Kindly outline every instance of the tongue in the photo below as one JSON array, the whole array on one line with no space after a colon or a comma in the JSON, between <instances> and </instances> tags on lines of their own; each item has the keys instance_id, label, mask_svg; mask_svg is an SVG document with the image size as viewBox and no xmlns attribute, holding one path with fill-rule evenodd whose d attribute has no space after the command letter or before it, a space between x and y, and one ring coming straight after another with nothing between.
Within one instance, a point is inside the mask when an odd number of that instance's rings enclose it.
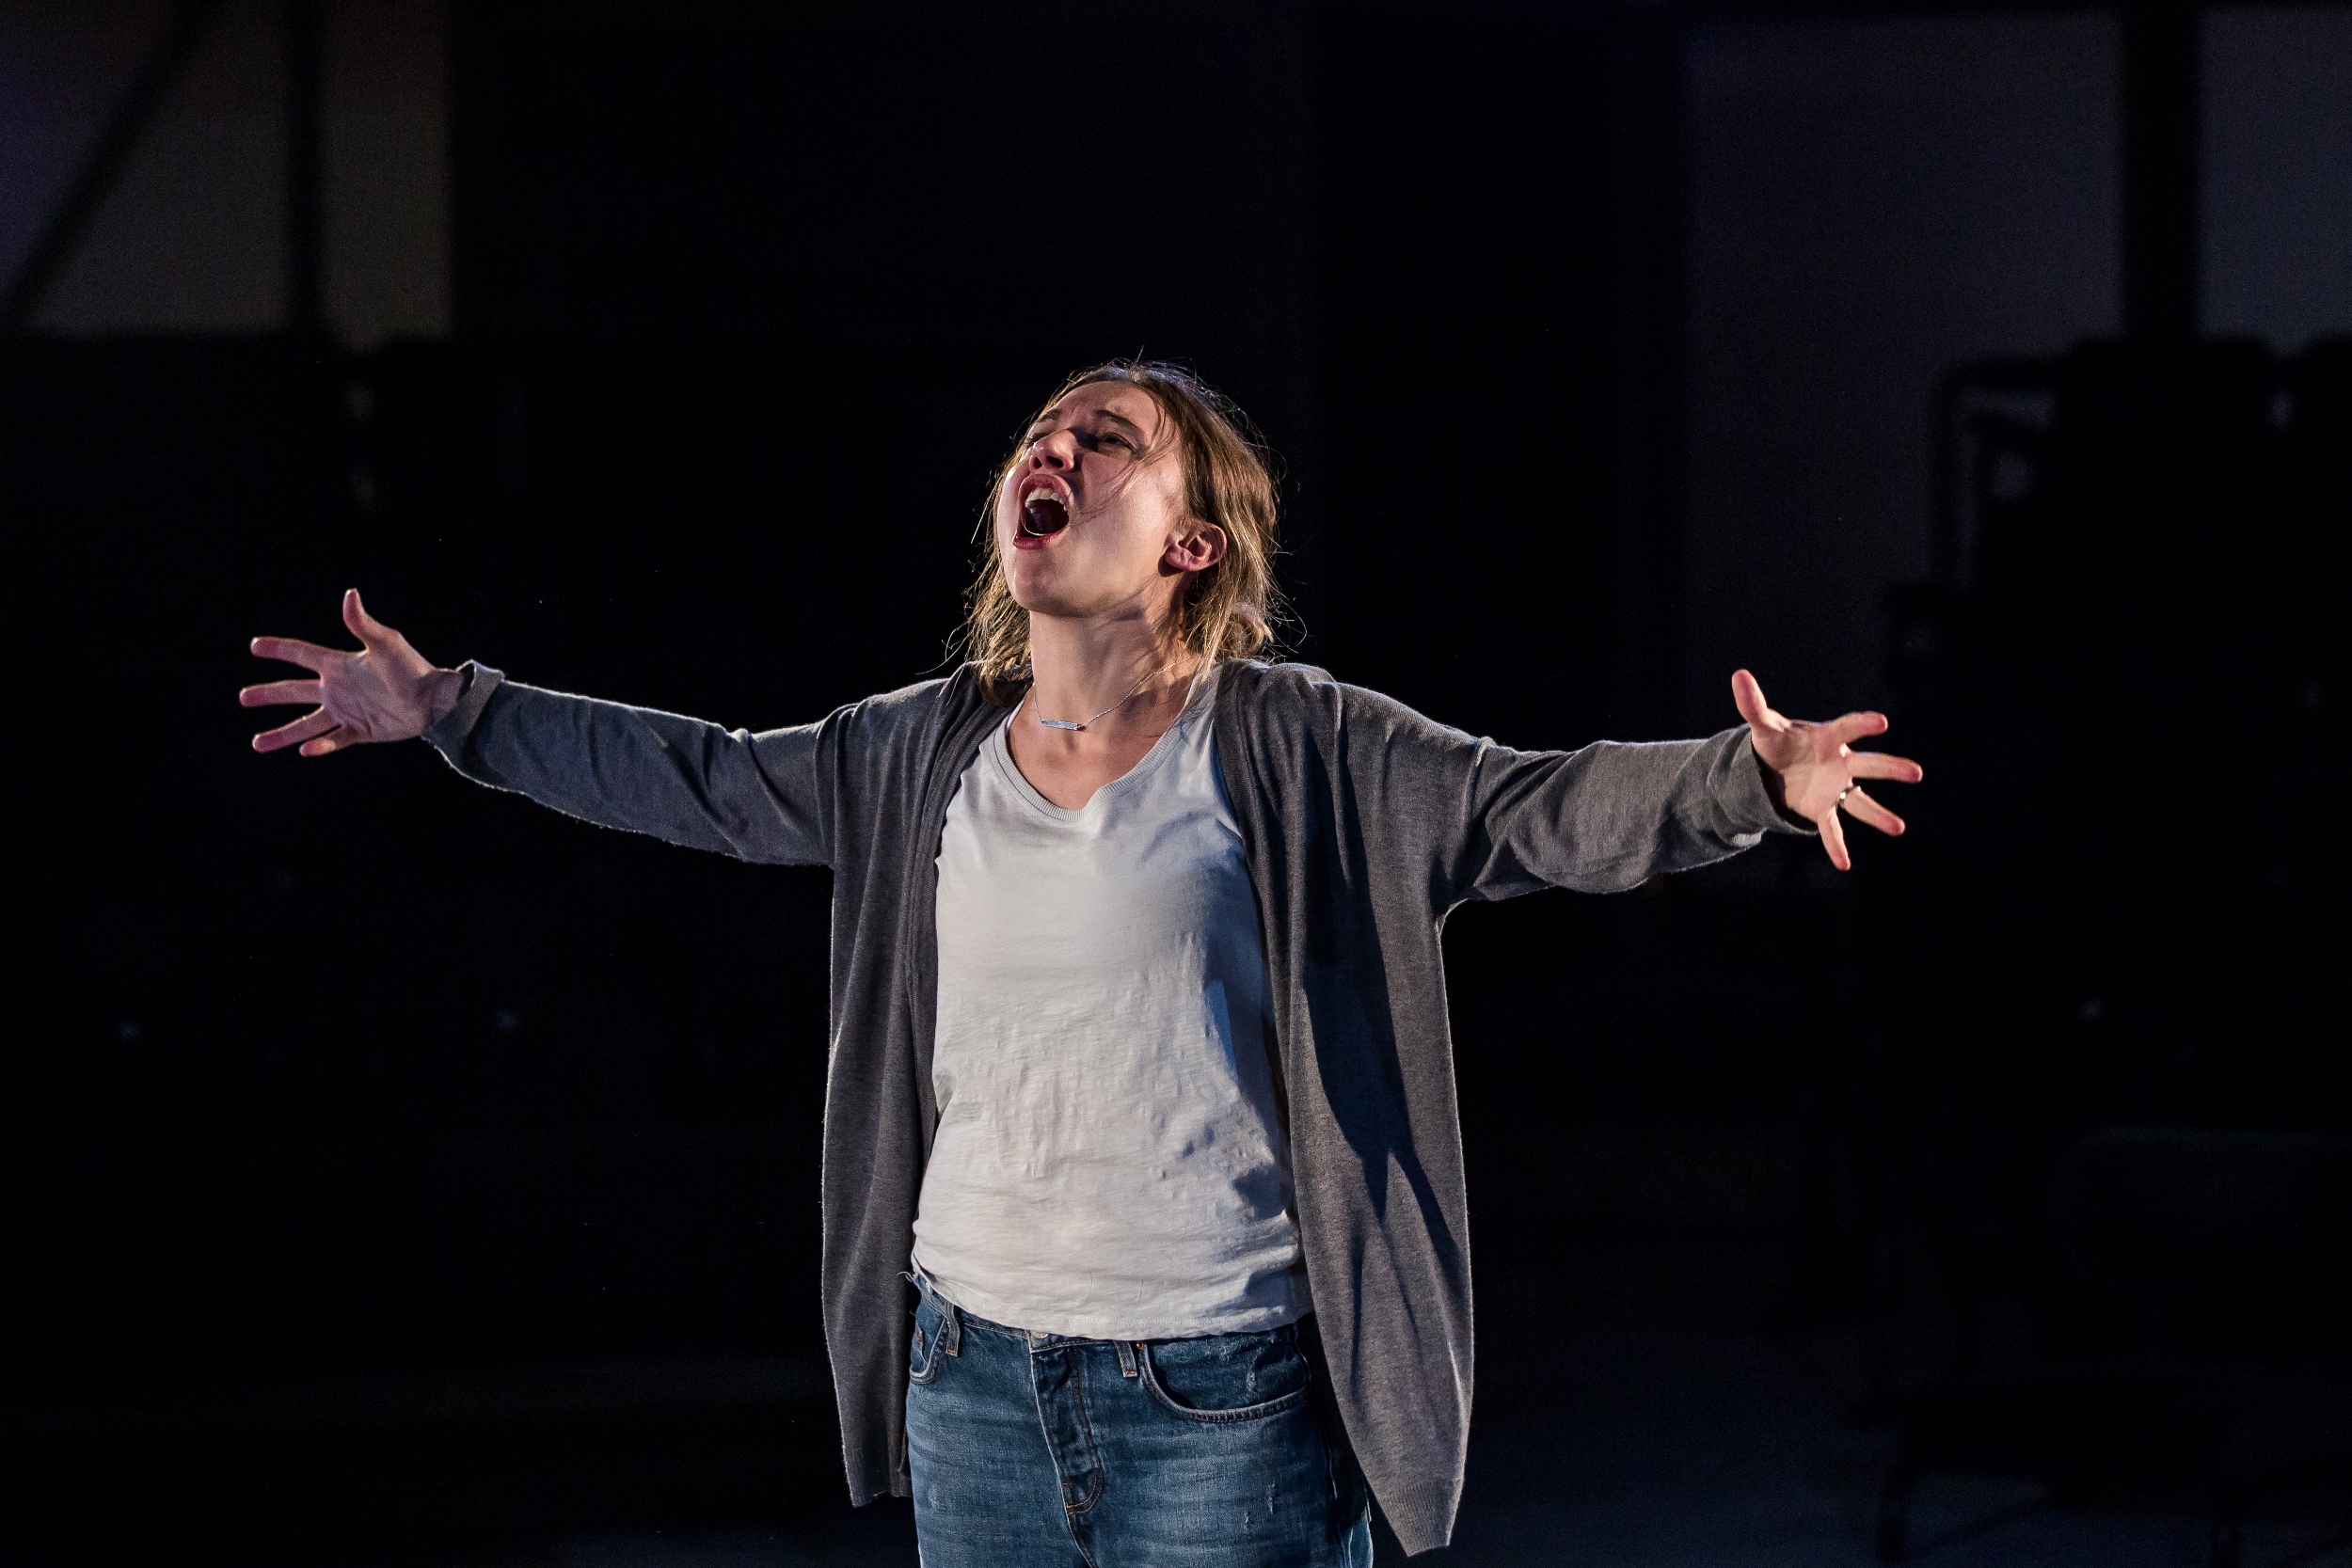
<instances>
[{"instance_id":1,"label":"tongue","mask_svg":"<svg viewBox=\"0 0 2352 1568\"><path fill-rule=\"evenodd\" d=\"M1063 503L1049 494L1031 497L1025 504L1023 514L1023 531L1033 536L1050 535L1068 526L1068 514Z\"/></svg>"}]
</instances>

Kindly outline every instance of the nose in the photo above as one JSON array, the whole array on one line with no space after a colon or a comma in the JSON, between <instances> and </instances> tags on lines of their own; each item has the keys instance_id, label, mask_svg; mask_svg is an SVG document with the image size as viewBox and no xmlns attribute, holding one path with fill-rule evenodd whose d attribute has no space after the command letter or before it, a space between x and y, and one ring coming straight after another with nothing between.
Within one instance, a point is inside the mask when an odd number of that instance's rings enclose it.
<instances>
[{"instance_id":1,"label":"nose","mask_svg":"<svg viewBox=\"0 0 2352 1568\"><path fill-rule=\"evenodd\" d=\"M1033 446L1028 466L1031 471L1045 470L1064 470L1073 467L1076 454L1075 437L1068 430L1057 430L1042 437Z\"/></svg>"}]
</instances>

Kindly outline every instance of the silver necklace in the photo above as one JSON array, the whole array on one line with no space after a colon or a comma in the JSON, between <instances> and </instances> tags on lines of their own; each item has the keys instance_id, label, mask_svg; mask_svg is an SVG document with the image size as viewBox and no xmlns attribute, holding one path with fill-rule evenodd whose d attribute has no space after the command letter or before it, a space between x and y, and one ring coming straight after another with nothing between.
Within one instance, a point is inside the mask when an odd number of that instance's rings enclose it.
<instances>
[{"instance_id":1,"label":"silver necklace","mask_svg":"<svg viewBox=\"0 0 2352 1568\"><path fill-rule=\"evenodd\" d=\"M1174 667L1178 660L1172 659L1157 669L1147 672L1118 700L1104 709L1083 721L1070 721L1048 719L1040 716L1035 721L1042 726L1066 731L1083 731L1090 724L1121 706L1135 696L1148 680ZM1025 696L1034 694L1034 685Z\"/></svg>"}]
</instances>

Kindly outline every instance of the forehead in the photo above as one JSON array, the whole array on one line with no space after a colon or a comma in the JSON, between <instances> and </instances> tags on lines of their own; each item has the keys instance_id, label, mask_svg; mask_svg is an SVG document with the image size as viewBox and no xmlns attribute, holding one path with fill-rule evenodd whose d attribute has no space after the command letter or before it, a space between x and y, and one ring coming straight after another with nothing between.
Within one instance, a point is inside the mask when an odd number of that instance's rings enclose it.
<instances>
[{"instance_id":1,"label":"forehead","mask_svg":"<svg viewBox=\"0 0 2352 1568\"><path fill-rule=\"evenodd\" d=\"M1148 438L1155 434L1163 417L1155 399L1134 386L1116 382L1095 382L1073 389L1039 416L1038 424L1059 424L1089 415L1104 415L1120 419L1136 427Z\"/></svg>"}]
</instances>

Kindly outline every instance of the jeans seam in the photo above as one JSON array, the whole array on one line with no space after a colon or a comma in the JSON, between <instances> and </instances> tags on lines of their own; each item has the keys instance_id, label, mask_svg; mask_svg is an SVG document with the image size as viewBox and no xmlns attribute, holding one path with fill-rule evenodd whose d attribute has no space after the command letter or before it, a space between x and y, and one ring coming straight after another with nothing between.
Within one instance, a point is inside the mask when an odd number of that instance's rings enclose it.
<instances>
[{"instance_id":1,"label":"jeans seam","mask_svg":"<svg viewBox=\"0 0 2352 1568\"><path fill-rule=\"evenodd\" d=\"M1030 1335L1025 1331L998 1324L958 1309L963 1330L971 1333L991 1335L997 1338L1009 1340L1025 1346L1032 1342Z\"/></svg>"},{"instance_id":2,"label":"jeans seam","mask_svg":"<svg viewBox=\"0 0 2352 1568\"><path fill-rule=\"evenodd\" d=\"M915 1468L917 1519L937 1548L946 1550L972 1508L994 1509L1019 1495L1042 1502L1034 1487L1067 1478L1071 1461L1094 1469L1080 1496L1065 1503L1063 1541L1050 1544L1045 1533L1026 1533L1030 1552L1080 1568L1106 1568L1116 1551L1097 1536L1093 1513L1108 1497L1107 1459L1133 1438L1179 1447L1217 1467L1199 1500L1215 1497L1249 1511L1279 1474L1284 1550L1304 1559L1367 1568L1356 1536L1366 1504L1359 1494L1346 1509L1335 1467L1343 1449L1315 1424L1292 1420L1296 1400L1319 1413L1329 1380L1313 1355L1306 1354L1305 1386L1259 1404L1226 1410L1186 1410L1168 1398L1160 1410L1189 1424L1234 1424L1231 1435L1185 1438L1133 1401L1129 1383L1113 1372L1116 1342L1072 1340L1038 1344L1034 1354L988 1339L982 1382L910 1402L911 1424L926 1433L925 1464ZM1216 1400L1245 1391L1242 1370L1254 1363L1258 1384L1299 1373L1255 1345L1230 1344L1203 1347L1196 1366L1190 1346L1168 1346L1171 1367L1197 1395ZM1104 1516L1104 1530L1159 1532L1160 1509L1192 1501L1185 1496L1160 1497L1158 1487L1123 1472L1121 1502ZM1020 1435L1016 1388L1002 1374L1031 1370L1038 1447ZM1106 1448L1095 1428L1092 1380L1097 1370L1105 1380L1104 1420L1117 1440ZM1046 1516L1032 1515L1026 1531L1051 1530ZM1262 1462L1274 1467L1252 1482L1247 1479ZM929 1333L937 1369L945 1348ZM1164 1397L1169 1393L1153 1365L1153 1383ZM1046 1357L1058 1354L1068 1360L1047 1368Z\"/></svg>"},{"instance_id":3,"label":"jeans seam","mask_svg":"<svg viewBox=\"0 0 2352 1568\"><path fill-rule=\"evenodd\" d=\"M1093 1433L1085 1396L1085 1354L1073 1354L1071 1363L1073 1406L1092 1473L1092 1490L1083 1501L1075 1506L1066 1505L1066 1511L1074 1517L1089 1512L1101 1499L1106 1484L1106 1473Z\"/></svg>"},{"instance_id":4,"label":"jeans seam","mask_svg":"<svg viewBox=\"0 0 2352 1568\"><path fill-rule=\"evenodd\" d=\"M911 1369L909 1381L917 1386L927 1386L935 1381L942 1370L941 1364L942 1351L940 1341L945 1338L946 1321L944 1317L941 1323L928 1338L922 1335L918 1324L916 1336L917 1342L924 1345L925 1353L921 1370L917 1371Z\"/></svg>"},{"instance_id":5,"label":"jeans seam","mask_svg":"<svg viewBox=\"0 0 2352 1568\"><path fill-rule=\"evenodd\" d=\"M1270 1401L1231 1411L1200 1411L1178 1404L1160 1384L1147 1346L1139 1358L1139 1379L1152 1399L1171 1414L1201 1424L1232 1424L1266 1418L1285 1413L1305 1401L1312 1386L1313 1372L1311 1360L1302 1356L1307 1361L1309 1385Z\"/></svg>"}]
</instances>

